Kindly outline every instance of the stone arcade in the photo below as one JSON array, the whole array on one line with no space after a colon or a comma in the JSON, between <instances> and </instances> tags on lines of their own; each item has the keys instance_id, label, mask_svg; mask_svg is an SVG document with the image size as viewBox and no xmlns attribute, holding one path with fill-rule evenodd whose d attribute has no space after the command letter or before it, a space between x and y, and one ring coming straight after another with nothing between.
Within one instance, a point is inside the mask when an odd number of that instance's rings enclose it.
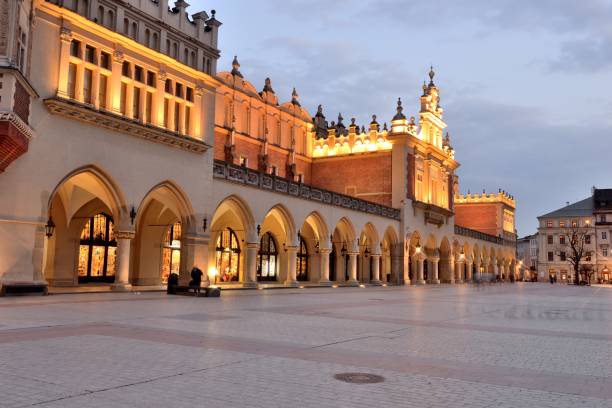
<instances>
[{"instance_id":1,"label":"stone arcade","mask_svg":"<svg viewBox=\"0 0 612 408\"><path fill-rule=\"evenodd\" d=\"M222 286L296 285L455 283L497 276L508 279L515 274L514 198L507 194L459 195L456 159L446 127L433 68L423 89L418 119L405 117L400 99L388 127L374 117L368 126L358 126L353 118L347 125L341 115L329 124L320 106L314 117L301 105L296 89L288 102L281 103L269 78L259 92L243 75L237 57L230 72L217 72L219 22L214 11L188 15L186 2L180 0L170 9L167 1L131 0L6 0L2 2L2 41L0 48L0 281L4 284L20 282L66 286L105 283L120 291L135 285L160 285L175 271L186 281L192 266L198 265Z\"/></svg>"}]
</instances>

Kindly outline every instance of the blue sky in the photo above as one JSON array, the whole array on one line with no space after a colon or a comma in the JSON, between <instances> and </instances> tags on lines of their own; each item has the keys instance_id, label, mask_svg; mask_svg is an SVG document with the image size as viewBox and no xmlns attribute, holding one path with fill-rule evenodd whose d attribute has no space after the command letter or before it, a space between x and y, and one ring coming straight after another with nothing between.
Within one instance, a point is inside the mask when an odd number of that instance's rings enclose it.
<instances>
[{"instance_id":1,"label":"blue sky","mask_svg":"<svg viewBox=\"0 0 612 408\"><path fill-rule=\"evenodd\" d=\"M356 116L358 124L367 124L374 113L382 121L392 118L397 97L401 97L407 114L417 116L419 95L430 64L434 65L443 107L458 161L461 192L505 189L517 198L517 227L520 236L535 232L537 216L588 196L593 185L602 188L612 186L612 97L609 90L612 74L612 0L432 0L417 2L406 0L192 0L191 12L215 9L221 22L219 71L229 70L233 56L238 55L245 78L261 89L268 75L280 100L289 100L292 87L297 87L303 105L313 114L321 103L328 120L334 120L340 111L346 119Z\"/></svg>"}]
</instances>

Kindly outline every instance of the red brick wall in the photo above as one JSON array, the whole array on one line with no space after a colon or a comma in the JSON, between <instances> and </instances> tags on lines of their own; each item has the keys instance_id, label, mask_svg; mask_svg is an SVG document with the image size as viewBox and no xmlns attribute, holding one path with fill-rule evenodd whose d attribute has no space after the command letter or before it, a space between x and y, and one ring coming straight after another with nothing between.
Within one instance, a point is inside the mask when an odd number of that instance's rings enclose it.
<instances>
[{"instance_id":1,"label":"red brick wall","mask_svg":"<svg viewBox=\"0 0 612 408\"><path fill-rule=\"evenodd\" d=\"M222 133L216 132L215 133L214 155L214 159L224 161L225 159L224 147L226 143L227 139L228 136Z\"/></svg>"},{"instance_id":2,"label":"red brick wall","mask_svg":"<svg viewBox=\"0 0 612 408\"><path fill-rule=\"evenodd\" d=\"M415 196L415 158L413 154L408 154L407 157L407 198L413 200Z\"/></svg>"},{"instance_id":3,"label":"red brick wall","mask_svg":"<svg viewBox=\"0 0 612 408\"><path fill-rule=\"evenodd\" d=\"M21 84L19 81L15 81L16 88L14 96L14 102L13 111L26 123L28 123L29 114L30 106L30 97L27 91Z\"/></svg>"},{"instance_id":4,"label":"red brick wall","mask_svg":"<svg viewBox=\"0 0 612 408\"><path fill-rule=\"evenodd\" d=\"M297 174L301 174L300 173L304 174L304 183L307 184L311 184L312 179L311 175L312 171L312 163L308 160L306 160L296 156L296 160Z\"/></svg>"},{"instance_id":5,"label":"red brick wall","mask_svg":"<svg viewBox=\"0 0 612 408\"><path fill-rule=\"evenodd\" d=\"M389 206L392 202L392 159L391 152L367 154L336 158L314 159L312 167L312 179L311 184L317 187L344 194L351 193L346 187L355 187L355 197Z\"/></svg>"},{"instance_id":6,"label":"red brick wall","mask_svg":"<svg viewBox=\"0 0 612 408\"><path fill-rule=\"evenodd\" d=\"M248 159L248 167L254 170L258 170L258 158L261 151L261 146L257 141L253 140L253 141L235 137L235 146L236 160L235 164L239 164L240 158L242 155Z\"/></svg>"},{"instance_id":7,"label":"red brick wall","mask_svg":"<svg viewBox=\"0 0 612 408\"><path fill-rule=\"evenodd\" d=\"M501 227L501 220L498 219L501 203L473 203L463 204L455 203L455 224L464 227L479 231L488 234L496 236L501 229L498 225Z\"/></svg>"},{"instance_id":8,"label":"red brick wall","mask_svg":"<svg viewBox=\"0 0 612 408\"><path fill-rule=\"evenodd\" d=\"M270 169L272 166L276 166L277 170L277 175L284 178L287 174L286 169L287 166L288 152L284 151L279 151L271 149L268 149L268 157Z\"/></svg>"},{"instance_id":9,"label":"red brick wall","mask_svg":"<svg viewBox=\"0 0 612 408\"><path fill-rule=\"evenodd\" d=\"M8 122L0 122L0 172L3 172L11 163L28 150L28 140L18 129Z\"/></svg>"}]
</instances>

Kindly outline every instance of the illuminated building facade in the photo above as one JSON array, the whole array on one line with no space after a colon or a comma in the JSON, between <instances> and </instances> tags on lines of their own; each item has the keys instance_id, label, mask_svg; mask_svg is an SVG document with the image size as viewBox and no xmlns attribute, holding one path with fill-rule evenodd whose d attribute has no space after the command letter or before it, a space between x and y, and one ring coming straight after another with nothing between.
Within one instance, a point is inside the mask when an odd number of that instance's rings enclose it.
<instances>
[{"instance_id":1,"label":"illuminated building facade","mask_svg":"<svg viewBox=\"0 0 612 408\"><path fill-rule=\"evenodd\" d=\"M537 267L539 279L546 281L552 276L562 283L573 282L574 274L573 267L568 260L570 253L568 238L573 229L577 228L587 234L584 245L585 255L582 260L581 264L592 272L591 283L612 283L612 255L611 251L612 217L612 189L594 189L590 197L572 204L568 203L564 207L538 217L539 226L537 235L538 257Z\"/></svg>"},{"instance_id":2,"label":"illuminated building facade","mask_svg":"<svg viewBox=\"0 0 612 408\"><path fill-rule=\"evenodd\" d=\"M374 118L366 128L340 118L329 124L320 106L313 118L302 105L295 89L288 102L281 102L268 78L260 92L244 78L237 57L230 72L217 73L219 23L214 12L189 15L182 0L169 9L167 1L69 0L35 0L9 12L24 16L16 35L3 36L13 41L2 68L14 101L28 100L28 111L3 96L2 114L15 129L0 134L0 146L19 144L26 146L8 153L0 149L1 175L0 218L0 276L4 285L25 282L67 286L104 282L121 291L136 285L162 285L173 272L186 282L194 264L204 269L218 285L253 287L261 285L410 284L469 281L475 277L508 276L515 271L514 200L502 196L502 213L478 215L496 220L476 220L469 216L460 224L456 217L478 204L458 194L457 161L447 132L433 70L421 96L419 119L405 117L400 99L389 127ZM501 232L481 228L501 221Z\"/></svg>"}]
</instances>

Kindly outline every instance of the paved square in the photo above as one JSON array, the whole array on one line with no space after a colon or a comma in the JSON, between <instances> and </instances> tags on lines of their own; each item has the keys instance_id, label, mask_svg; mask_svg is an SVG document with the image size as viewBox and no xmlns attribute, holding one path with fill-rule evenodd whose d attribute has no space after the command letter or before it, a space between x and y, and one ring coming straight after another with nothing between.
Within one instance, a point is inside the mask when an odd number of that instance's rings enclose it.
<instances>
[{"instance_id":1,"label":"paved square","mask_svg":"<svg viewBox=\"0 0 612 408\"><path fill-rule=\"evenodd\" d=\"M220 299L169 297L160 293L92 294L0 298L0 407L87 407L455 407L612 407L612 289L540 284L503 284L481 287L463 285L434 287L344 288L225 292ZM364 373L384 376L383 383L356 384L339 381L334 376L340 373Z\"/></svg>"}]
</instances>

